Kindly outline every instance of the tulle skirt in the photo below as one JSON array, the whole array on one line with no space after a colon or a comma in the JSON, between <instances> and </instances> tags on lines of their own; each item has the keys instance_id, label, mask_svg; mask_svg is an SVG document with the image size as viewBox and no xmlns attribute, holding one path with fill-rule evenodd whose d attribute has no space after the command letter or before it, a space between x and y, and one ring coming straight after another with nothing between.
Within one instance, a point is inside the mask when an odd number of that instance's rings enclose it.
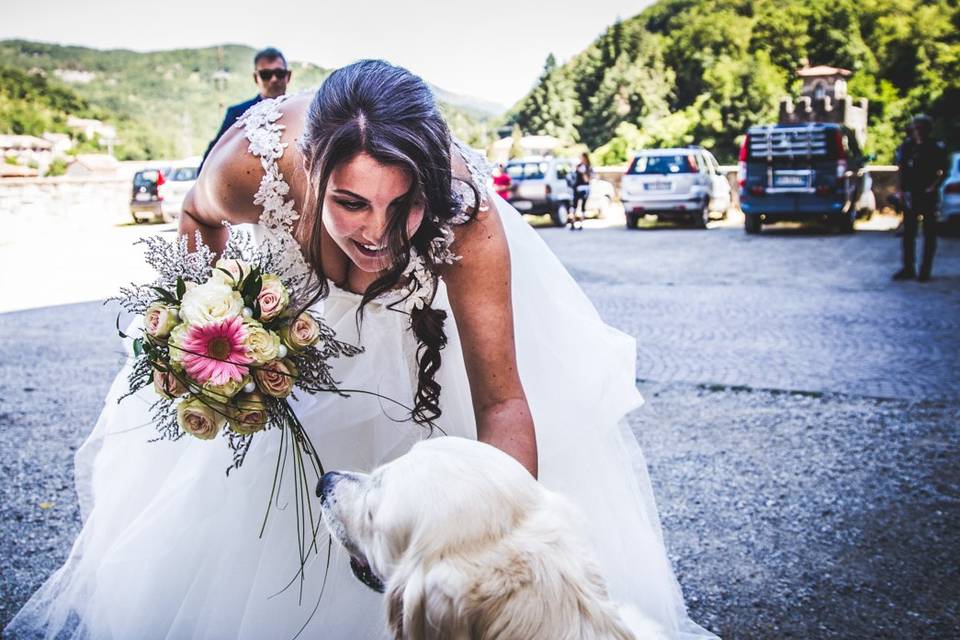
<instances>
[{"instance_id":1,"label":"tulle skirt","mask_svg":"<svg viewBox=\"0 0 960 640\"><path fill-rule=\"evenodd\" d=\"M155 399L151 388L117 403L126 388L127 368L118 373L96 427L76 456L76 482L84 525L64 565L48 579L4 630L7 638L270 639L315 638L387 638L383 600L352 576L346 554L335 546L328 558L325 535L299 578L300 560L294 496L289 480L280 487L261 535L278 459L279 432L257 435L241 468L225 475L232 458L223 442L192 439L155 442L148 409ZM666 554L645 461L624 416L643 402L635 387L634 339L606 325L555 256L510 206L495 197L510 247L516 343L520 375L536 425L541 483L571 499L585 513L588 531L612 598L656 622L669 638L713 637L690 621ZM374 392L300 397L293 406L328 469L367 471L404 453L418 440L432 435L387 399L411 402L416 384L415 345L405 316L374 302L367 307L361 327L355 318L360 296L334 288L318 309L342 339L365 347L361 355L336 361L335 371L342 388ZM442 416L438 422L443 433L476 438L475 423L459 338L451 312L446 325L448 341L438 379L442 387ZM450 309L442 284L435 305Z\"/></svg>"}]
</instances>

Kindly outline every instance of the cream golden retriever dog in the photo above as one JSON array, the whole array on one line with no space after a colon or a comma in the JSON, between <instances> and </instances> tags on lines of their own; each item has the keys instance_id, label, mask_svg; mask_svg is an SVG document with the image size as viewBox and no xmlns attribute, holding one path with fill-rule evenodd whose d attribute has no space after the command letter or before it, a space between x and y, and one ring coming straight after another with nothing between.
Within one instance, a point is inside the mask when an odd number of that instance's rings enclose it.
<instances>
[{"instance_id":1,"label":"cream golden retriever dog","mask_svg":"<svg viewBox=\"0 0 960 640\"><path fill-rule=\"evenodd\" d=\"M575 530L580 515L566 499L541 487L517 461L492 446L464 438L444 437L420 442L407 454L369 474L331 472L324 475L318 488L326 526L350 555L355 574L368 585L386 594L388 625L397 640L621 640L659 636L634 615L629 628L607 596L605 585L588 547Z\"/></svg>"}]
</instances>

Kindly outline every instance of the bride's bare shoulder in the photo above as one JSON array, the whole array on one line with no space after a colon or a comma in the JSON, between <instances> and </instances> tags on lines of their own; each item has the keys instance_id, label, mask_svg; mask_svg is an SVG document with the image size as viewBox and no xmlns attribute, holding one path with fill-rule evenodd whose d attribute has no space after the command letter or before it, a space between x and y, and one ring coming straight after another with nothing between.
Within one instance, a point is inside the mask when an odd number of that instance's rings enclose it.
<instances>
[{"instance_id":1,"label":"bride's bare shoulder","mask_svg":"<svg viewBox=\"0 0 960 640\"><path fill-rule=\"evenodd\" d=\"M250 152L250 144L245 126L231 126L213 148L205 160L192 195L192 201L198 217L203 221L214 224L225 220L236 223L257 221L261 211L260 206L254 204L254 197L259 188L264 171L260 158ZM305 111L310 99L310 95L296 95L279 104L281 115L280 121L285 127L281 139L294 149L294 153L285 153L280 162L283 166L295 155L295 144L289 144L299 136Z\"/></svg>"}]
</instances>

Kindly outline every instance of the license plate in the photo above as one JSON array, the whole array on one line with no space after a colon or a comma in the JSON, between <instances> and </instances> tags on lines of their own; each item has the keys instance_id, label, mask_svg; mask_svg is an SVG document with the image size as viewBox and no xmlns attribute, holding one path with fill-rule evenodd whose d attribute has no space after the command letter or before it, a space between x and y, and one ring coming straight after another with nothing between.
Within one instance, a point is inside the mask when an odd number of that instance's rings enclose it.
<instances>
[{"instance_id":1,"label":"license plate","mask_svg":"<svg viewBox=\"0 0 960 640\"><path fill-rule=\"evenodd\" d=\"M519 211L529 211L532 207L532 203L528 201L524 201L520 200L521 201L516 201L512 202L512 206Z\"/></svg>"},{"instance_id":2,"label":"license plate","mask_svg":"<svg viewBox=\"0 0 960 640\"><path fill-rule=\"evenodd\" d=\"M808 176L802 175L774 175L774 186L779 187L806 187L807 185Z\"/></svg>"},{"instance_id":3,"label":"license plate","mask_svg":"<svg viewBox=\"0 0 960 640\"><path fill-rule=\"evenodd\" d=\"M142 193L137 193L134 200L142 202L149 201L151 200L151 196L150 194Z\"/></svg>"},{"instance_id":4,"label":"license plate","mask_svg":"<svg viewBox=\"0 0 960 640\"><path fill-rule=\"evenodd\" d=\"M654 182L650 183L646 183L643 188L647 191L663 191L670 190L672 186L671 182Z\"/></svg>"}]
</instances>

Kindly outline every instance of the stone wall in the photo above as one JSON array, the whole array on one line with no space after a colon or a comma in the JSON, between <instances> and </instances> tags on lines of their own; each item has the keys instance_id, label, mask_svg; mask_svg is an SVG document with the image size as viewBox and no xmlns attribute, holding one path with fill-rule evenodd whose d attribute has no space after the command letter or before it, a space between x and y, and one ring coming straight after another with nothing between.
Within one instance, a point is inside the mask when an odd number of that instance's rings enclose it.
<instances>
[{"instance_id":1,"label":"stone wall","mask_svg":"<svg viewBox=\"0 0 960 640\"><path fill-rule=\"evenodd\" d=\"M129 212L131 193L131 184L128 178L80 178L63 176L52 178L13 178L0 180L0 224L4 230L23 228L37 228L49 224L68 227L113 225L131 220Z\"/></svg>"},{"instance_id":2,"label":"stone wall","mask_svg":"<svg viewBox=\"0 0 960 640\"><path fill-rule=\"evenodd\" d=\"M130 222L129 206L131 191L130 178L88 178L59 177L55 178L13 178L0 180L0 228L7 232L22 228L36 229L48 224L71 227L83 227L112 225ZM873 187L879 209L885 205L887 196L895 190L896 167L886 166L869 167L873 180ZM599 167L595 169L596 177L612 182L618 198L621 178L626 167ZM728 175L736 199L736 166L725 166L721 169Z\"/></svg>"}]
</instances>

